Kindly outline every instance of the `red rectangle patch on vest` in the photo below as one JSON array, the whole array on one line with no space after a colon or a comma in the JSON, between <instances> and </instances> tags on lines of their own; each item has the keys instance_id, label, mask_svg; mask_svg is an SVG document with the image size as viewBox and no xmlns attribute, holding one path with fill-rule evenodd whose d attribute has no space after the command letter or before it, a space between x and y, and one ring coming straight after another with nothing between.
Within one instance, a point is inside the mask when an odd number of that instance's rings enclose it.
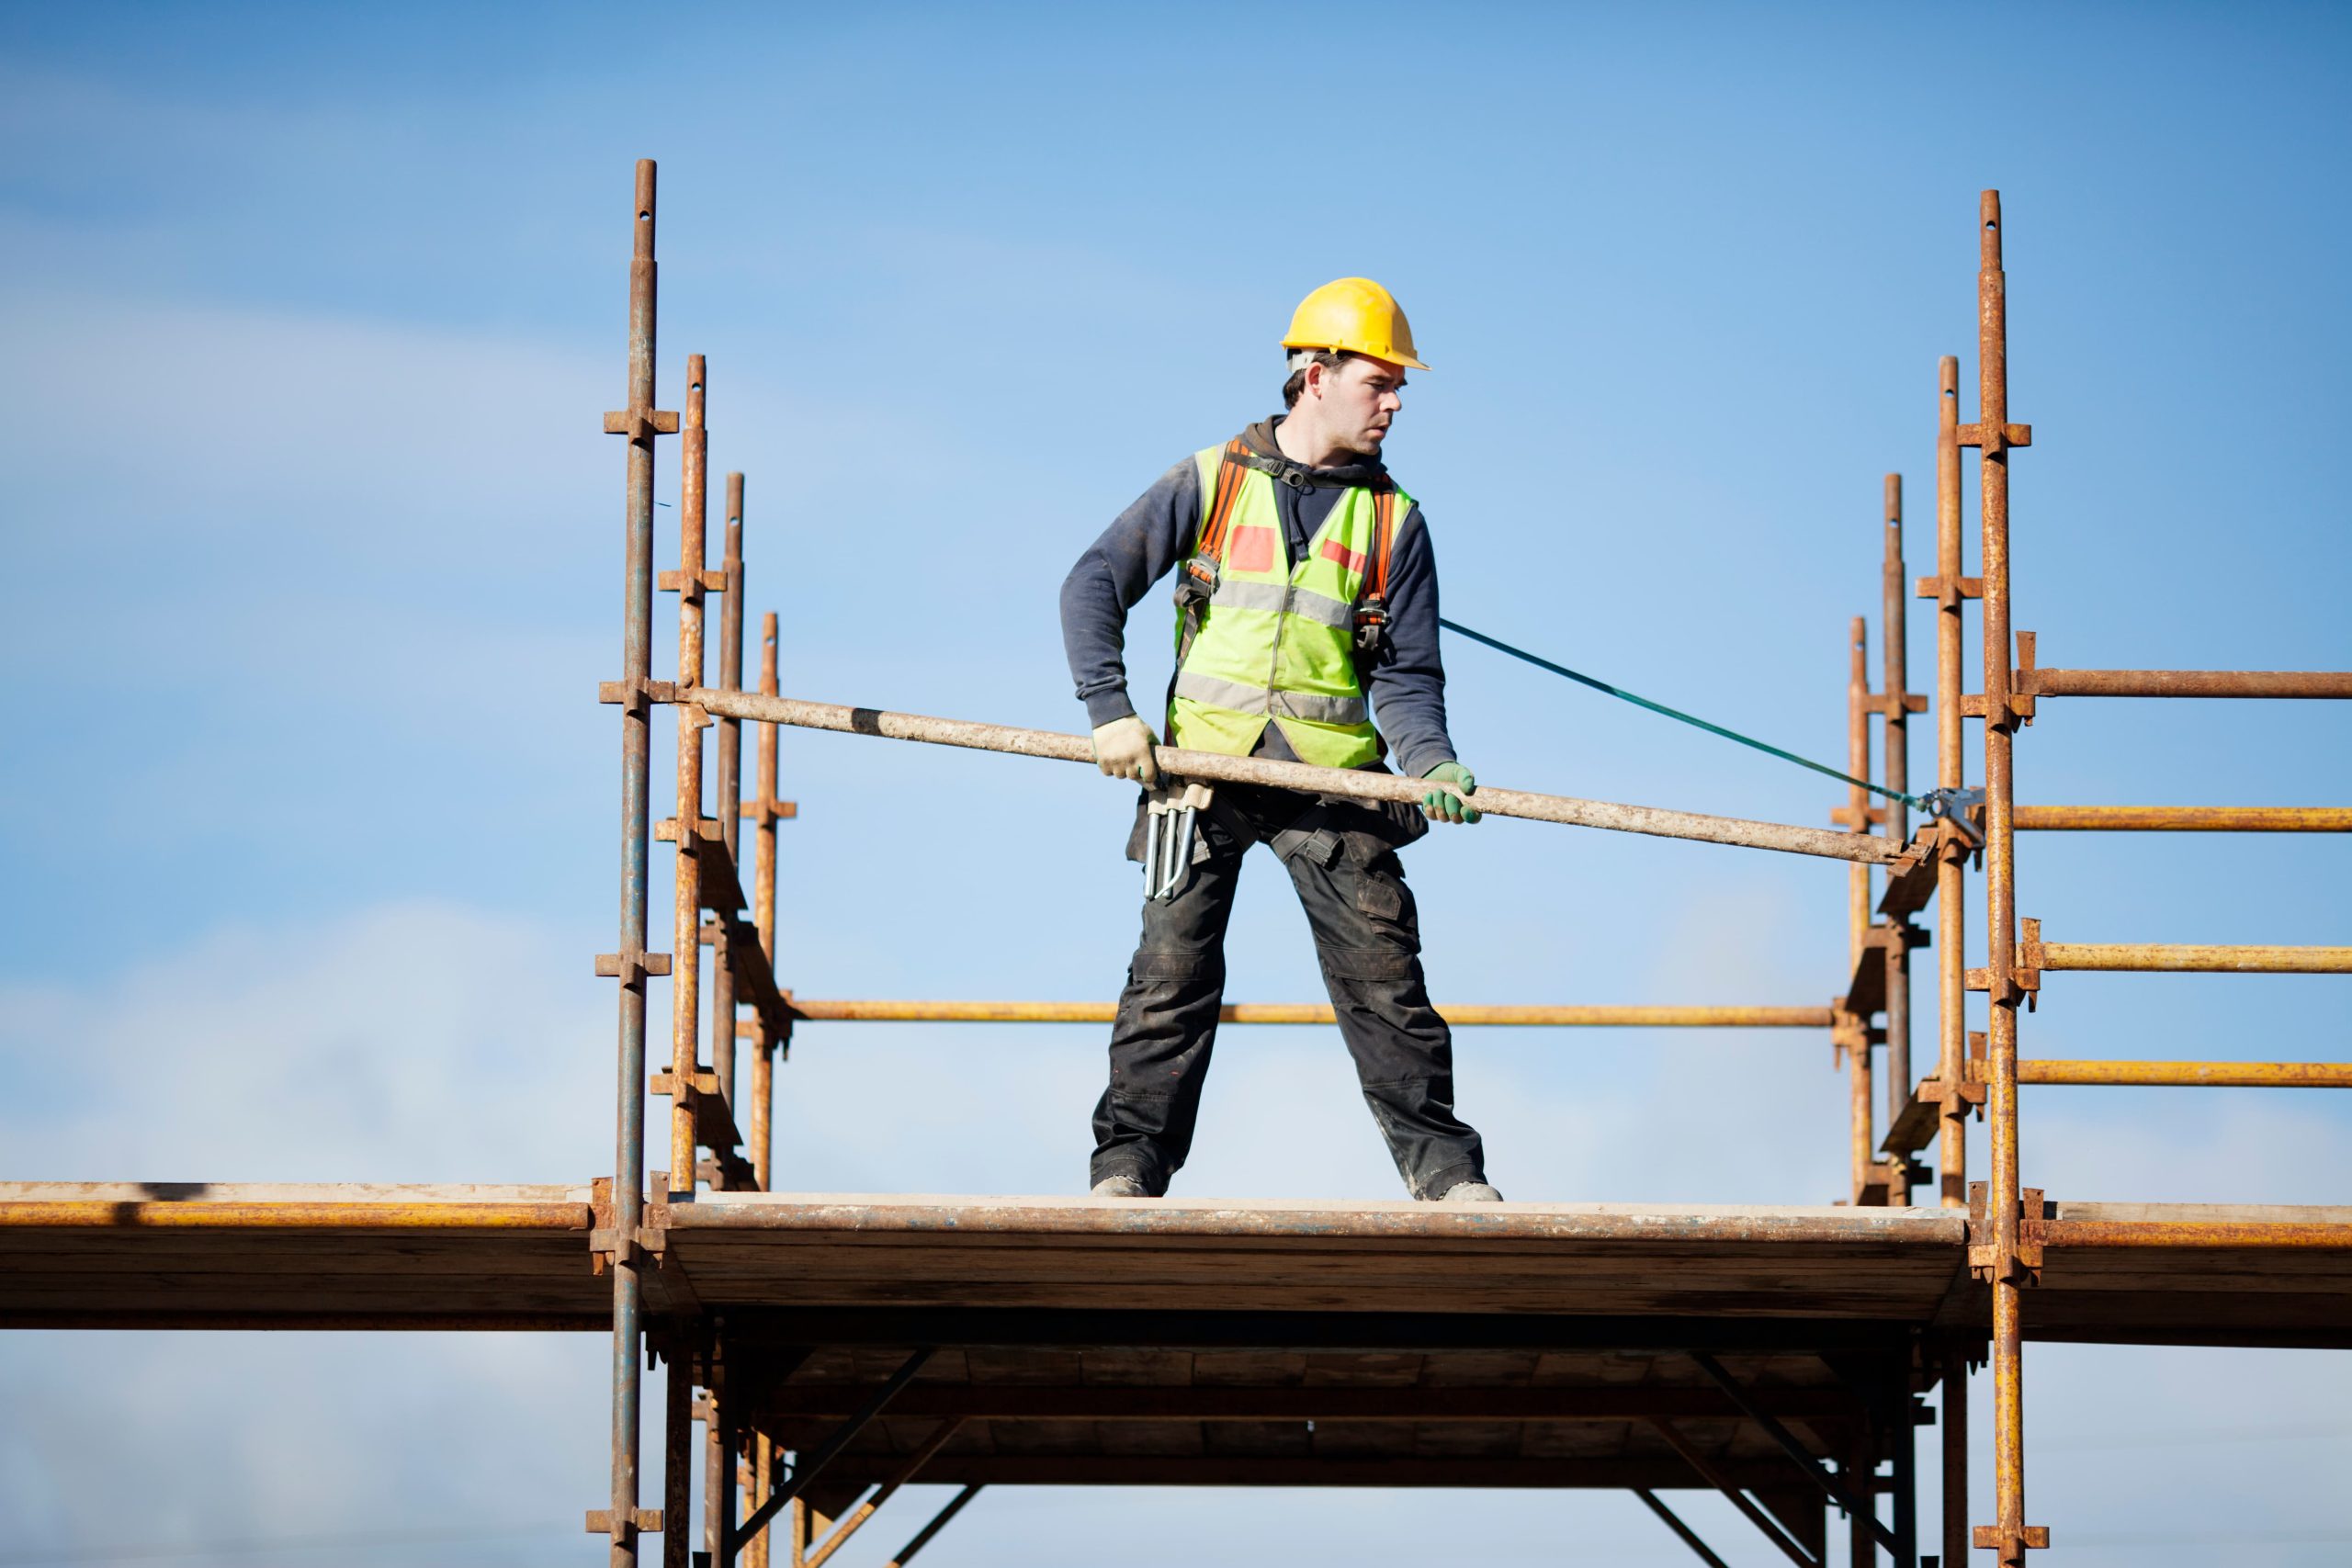
<instances>
[{"instance_id":1,"label":"red rectangle patch on vest","mask_svg":"<svg viewBox=\"0 0 2352 1568\"><path fill-rule=\"evenodd\" d=\"M1319 552L1323 558L1340 564L1350 572L1362 573L1366 562L1366 557L1362 553L1349 550L1336 539L1326 538Z\"/></svg>"},{"instance_id":2,"label":"red rectangle patch on vest","mask_svg":"<svg viewBox=\"0 0 2352 1568\"><path fill-rule=\"evenodd\" d=\"M1228 564L1238 571L1262 572L1272 569L1274 562L1274 531L1268 526L1233 526L1228 535L1227 556Z\"/></svg>"}]
</instances>

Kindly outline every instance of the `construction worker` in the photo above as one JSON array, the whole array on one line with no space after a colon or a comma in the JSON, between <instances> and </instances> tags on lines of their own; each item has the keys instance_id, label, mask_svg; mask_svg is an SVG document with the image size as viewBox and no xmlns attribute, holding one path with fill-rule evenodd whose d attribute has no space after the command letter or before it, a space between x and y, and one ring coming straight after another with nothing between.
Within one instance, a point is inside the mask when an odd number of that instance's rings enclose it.
<instances>
[{"instance_id":1,"label":"construction worker","mask_svg":"<svg viewBox=\"0 0 2352 1568\"><path fill-rule=\"evenodd\" d=\"M1102 772L1145 784L1127 852L1147 865L1143 924L1110 1040L1110 1082L1093 1114L1092 1193L1102 1198L1160 1197L1188 1155L1222 1002L1224 940L1245 852L1262 840L1288 870L1312 930L1329 996L1369 1104L1408 1190L1417 1199L1492 1202L1479 1134L1454 1113L1450 1031L1425 994L1416 907L1396 852L1437 821L1476 823L1474 776L1455 757L1446 728L1435 565L1423 516L1381 462L1409 370L1425 369L1394 297L1368 278L1341 278L1307 295L1284 336L1286 412L1175 464L1079 558L1061 588L1065 645ZM1171 571L1177 576L1176 669L1165 705L1169 743L1178 748L1385 772L1389 754L1406 774L1430 782L1419 807L1161 778L1151 729L1133 710L1122 657L1126 613Z\"/></svg>"}]
</instances>

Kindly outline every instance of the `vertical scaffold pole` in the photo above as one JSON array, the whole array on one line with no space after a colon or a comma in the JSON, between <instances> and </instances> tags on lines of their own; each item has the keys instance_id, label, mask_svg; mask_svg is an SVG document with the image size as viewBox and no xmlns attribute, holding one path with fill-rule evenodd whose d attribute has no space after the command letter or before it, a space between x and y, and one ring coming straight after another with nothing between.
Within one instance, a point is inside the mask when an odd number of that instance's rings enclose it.
<instances>
[{"instance_id":1,"label":"vertical scaffold pole","mask_svg":"<svg viewBox=\"0 0 2352 1568\"><path fill-rule=\"evenodd\" d=\"M695 1375L692 1348L684 1325L673 1325L663 1348L666 1370L664 1418L663 1531L662 1568L692 1568L692 1471L695 1437L694 1387Z\"/></svg>"},{"instance_id":2,"label":"vertical scaffold pole","mask_svg":"<svg viewBox=\"0 0 2352 1568\"><path fill-rule=\"evenodd\" d=\"M1884 550L1882 601L1883 782L1897 796L1908 792L1908 716L1906 589L1904 579L1902 479L1892 472L1884 479ZM1886 951L1886 1114L1890 1127L1902 1113L1912 1095L1909 929L1907 919L1895 918ZM1883 806L1888 838L1896 844L1909 841L1907 808L1901 799L1888 799ZM1890 1172L1889 1203L1909 1203L1908 1156L1897 1156Z\"/></svg>"},{"instance_id":3,"label":"vertical scaffold pole","mask_svg":"<svg viewBox=\"0 0 2352 1568\"><path fill-rule=\"evenodd\" d=\"M778 727L763 724L757 727L756 804L737 808L739 816L748 809L754 821L754 879L751 899L763 962L773 969L775 944L775 852ZM752 1021L754 1049L751 1066L750 1152L757 1189L772 1190L772 1120L774 1053L777 1043L770 1038L764 1016ZM750 1484L745 1490L746 1517L767 1502L776 1461L771 1438L756 1429L751 1436ZM777 617L771 611L763 616L760 692L778 695ZM750 1568L770 1568L773 1526L763 1528L746 1544L745 1560ZM731 476L729 509L740 521L743 506L740 476Z\"/></svg>"},{"instance_id":4,"label":"vertical scaffold pole","mask_svg":"<svg viewBox=\"0 0 2352 1568\"><path fill-rule=\"evenodd\" d=\"M736 472L727 476L718 687L723 690L741 691L743 656L742 474ZM730 919L720 919L714 928L710 1059L720 1094L734 1125L739 1126L736 1065L737 1017ZM741 720L718 720L716 815L725 852L740 880L741 750Z\"/></svg>"},{"instance_id":5,"label":"vertical scaffold pole","mask_svg":"<svg viewBox=\"0 0 2352 1568\"><path fill-rule=\"evenodd\" d=\"M1851 1037L1847 1044L1850 1108L1851 1201L1860 1203L1872 1174L1872 1071L1868 1017L1850 1020ZM1848 773L1856 779L1869 778L1867 620L1858 615L1849 623L1849 731ZM1871 874L1867 865L1857 863L1849 865L1849 974L1866 950L1871 918ZM1846 818L1853 832L1870 832L1872 816L1868 793L1860 784L1849 785Z\"/></svg>"},{"instance_id":6,"label":"vertical scaffold pole","mask_svg":"<svg viewBox=\"0 0 2352 1568\"><path fill-rule=\"evenodd\" d=\"M727 1546L735 1526L736 1474L732 1397L723 1369L715 1365L706 1371L704 1503L705 1560L714 1568L729 1568L735 1558Z\"/></svg>"},{"instance_id":7,"label":"vertical scaffold pole","mask_svg":"<svg viewBox=\"0 0 2352 1568\"><path fill-rule=\"evenodd\" d=\"M775 952L776 840L778 771L778 726L764 724L758 726L758 755L755 778L758 799L751 808L755 829L754 879L751 897L764 963L773 970ZM781 1043L771 1038L765 1018L756 1018L752 1024L756 1049L753 1060L750 1136L757 1186L763 1190L773 1190L773 1055ZM763 694L778 695L778 620L771 611L763 616L760 690Z\"/></svg>"},{"instance_id":8,"label":"vertical scaffold pole","mask_svg":"<svg viewBox=\"0 0 2352 1568\"><path fill-rule=\"evenodd\" d=\"M673 1198L691 1199L696 1181L700 962L700 852L702 838L702 731L712 722L698 706L677 705L676 810L673 830L676 849L673 918L672 1107L670 1184ZM673 581L679 598L679 683L698 687L704 682L704 600L707 562L707 433L705 427L705 358L697 354L688 358L688 387L683 438L680 567Z\"/></svg>"},{"instance_id":9,"label":"vertical scaffold pole","mask_svg":"<svg viewBox=\"0 0 2352 1568\"><path fill-rule=\"evenodd\" d=\"M1969 1359L1964 1348L1949 1344L1943 1351L1942 1377L1943 1393L1940 1408L1941 1476L1941 1562L1949 1568L1960 1568L1969 1561L1970 1535L1968 1525L1968 1393Z\"/></svg>"},{"instance_id":10,"label":"vertical scaffold pole","mask_svg":"<svg viewBox=\"0 0 2352 1568\"><path fill-rule=\"evenodd\" d=\"M654 438L663 421L654 409L656 335L655 164L642 159L635 167L628 320L629 363L627 408L604 419L605 431L628 437L625 514L625 619L622 679L612 695L622 705L622 839L619 952L597 966L619 979L616 1144L609 1257L614 1286L610 1497L601 1523L610 1540L611 1568L633 1568L637 1561L641 1325L641 1286L637 1242L641 1222L648 973L657 966L646 949L649 927L650 705Z\"/></svg>"},{"instance_id":11,"label":"vertical scaffold pole","mask_svg":"<svg viewBox=\"0 0 2352 1568\"><path fill-rule=\"evenodd\" d=\"M1936 696L1938 787L1955 790L1964 787L1962 705L1963 607L1962 491L1958 440L1958 359L1944 355L1939 362L1939 422L1937 440L1937 682ZM1942 1207L1966 1207L1966 1125L1969 1105L1962 1094L1966 1037L1966 927L1964 918L1964 845L1949 838L1939 854L1937 903L1939 925L1939 1077L1941 1089L1938 1181Z\"/></svg>"},{"instance_id":12,"label":"vertical scaffold pole","mask_svg":"<svg viewBox=\"0 0 2352 1568\"><path fill-rule=\"evenodd\" d=\"M2003 1568L2022 1568L2028 1547L2046 1545L2047 1532L2025 1524L2023 1451L2021 1295L2030 1268L2023 1247L2017 1090L2018 1010L2024 994L2017 973L2013 815L2013 740L2019 715L2012 695L2008 450L2012 444L2007 419L2006 306L2000 204L1997 191L1981 196L1979 300L1980 406L1974 443L1978 447L1983 566L1986 836L1987 976L1990 1006L1988 1111L1992 1167L1986 1204L1990 1249L1973 1262L1991 1276L1996 1523L1974 1531L1975 1545L1996 1551Z\"/></svg>"}]
</instances>

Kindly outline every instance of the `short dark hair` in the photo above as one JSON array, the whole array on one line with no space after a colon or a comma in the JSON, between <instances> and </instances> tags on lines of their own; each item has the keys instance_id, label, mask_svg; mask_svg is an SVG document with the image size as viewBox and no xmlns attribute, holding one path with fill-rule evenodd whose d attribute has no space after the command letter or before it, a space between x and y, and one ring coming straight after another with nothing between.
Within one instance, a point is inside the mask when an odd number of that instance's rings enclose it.
<instances>
[{"instance_id":1,"label":"short dark hair","mask_svg":"<svg viewBox=\"0 0 2352 1568\"><path fill-rule=\"evenodd\" d=\"M1302 367L1290 374L1283 385L1283 393L1285 409L1294 409L1303 393L1306 378L1306 367ZM1348 351L1340 350L1317 349L1312 351L1311 363L1322 367L1328 371L1346 360L1359 356Z\"/></svg>"}]
</instances>

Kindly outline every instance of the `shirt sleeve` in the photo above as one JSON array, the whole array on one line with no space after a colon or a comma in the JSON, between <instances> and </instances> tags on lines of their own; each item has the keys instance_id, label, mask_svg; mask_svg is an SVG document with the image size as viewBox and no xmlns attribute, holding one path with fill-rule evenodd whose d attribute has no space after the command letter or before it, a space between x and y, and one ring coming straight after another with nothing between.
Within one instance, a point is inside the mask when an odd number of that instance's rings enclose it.
<instances>
[{"instance_id":1,"label":"shirt sleeve","mask_svg":"<svg viewBox=\"0 0 2352 1568\"><path fill-rule=\"evenodd\" d=\"M1380 729L1404 775L1419 778L1442 762L1457 760L1448 730L1440 637L1438 578L1427 525L1417 504L1400 525L1392 547L1388 594L1390 660L1370 670L1367 683Z\"/></svg>"},{"instance_id":2,"label":"shirt sleeve","mask_svg":"<svg viewBox=\"0 0 2352 1568\"><path fill-rule=\"evenodd\" d=\"M1091 724L1096 728L1134 713L1124 662L1124 630L1127 614L1193 546L1200 517L1200 489L1197 464L1190 457L1172 467L1119 516L1079 558L1061 585L1059 609L1065 649L1079 699L1086 705Z\"/></svg>"}]
</instances>

